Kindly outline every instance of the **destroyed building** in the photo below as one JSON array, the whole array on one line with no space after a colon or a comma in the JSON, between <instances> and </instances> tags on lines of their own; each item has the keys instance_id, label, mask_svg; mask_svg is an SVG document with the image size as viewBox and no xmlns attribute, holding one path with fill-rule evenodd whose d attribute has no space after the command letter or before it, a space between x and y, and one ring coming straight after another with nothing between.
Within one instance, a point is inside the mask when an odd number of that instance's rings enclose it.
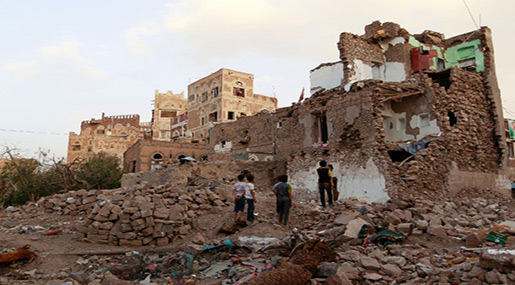
<instances>
[{"instance_id":1,"label":"destroyed building","mask_svg":"<svg viewBox=\"0 0 515 285\"><path fill-rule=\"evenodd\" d=\"M323 64L311 71L312 96L303 102L271 112L262 112L256 115L217 125L211 131L210 142L215 152L212 159L279 161L285 163L290 180L298 196L306 198L313 197L318 193L316 169L320 160L324 159L334 166L334 174L339 180L340 197L357 197L371 202L387 200L402 193L415 192L437 195L457 193L461 189L473 187L493 189L509 194L508 181L504 175L507 160L505 134L500 94L495 73L494 54L490 29L486 27L461 35L446 39L443 34L427 30L421 34L411 34L396 23L381 23L376 21L365 27L365 34L360 36L343 32L337 45L340 52L340 61Z\"/></svg>"},{"instance_id":2,"label":"destroyed building","mask_svg":"<svg viewBox=\"0 0 515 285\"><path fill-rule=\"evenodd\" d=\"M111 155L117 156L122 161L125 150L139 139L145 137L145 134L150 134L150 125L141 124L139 115L128 115L106 116L103 112L101 118L88 120L81 123L81 129L80 133L70 132L69 136L67 156L67 163L80 162L84 161L91 157L94 153L104 152Z\"/></svg>"},{"instance_id":3,"label":"destroyed building","mask_svg":"<svg viewBox=\"0 0 515 285\"><path fill-rule=\"evenodd\" d=\"M253 83L255 77L251 74L223 68L215 72L188 85L188 129L193 137L202 138L208 138L210 128L214 127L214 123L235 120L240 117L253 115L262 110L267 110L272 111L277 108L277 99L263 95L255 94Z\"/></svg>"}]
</instances>

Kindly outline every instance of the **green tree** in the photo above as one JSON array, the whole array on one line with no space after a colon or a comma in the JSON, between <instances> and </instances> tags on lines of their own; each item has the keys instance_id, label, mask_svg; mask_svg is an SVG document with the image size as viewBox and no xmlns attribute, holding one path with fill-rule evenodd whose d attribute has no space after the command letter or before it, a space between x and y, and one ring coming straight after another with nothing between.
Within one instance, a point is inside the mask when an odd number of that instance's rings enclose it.
<instances>
[{"instance_id":1,"label":"green tree","mask_svg":"<svg viewBox=\"0 0 515 285\"><path fill-rule=\"evenodd\" d=\"M76 177L80 181L84 181L90 189L111 189L120 187L120 182L123 172L120 166L120 161L118 157L102 152L98 152L86 162L80 165Z\"/></svg>"}]
</instances>

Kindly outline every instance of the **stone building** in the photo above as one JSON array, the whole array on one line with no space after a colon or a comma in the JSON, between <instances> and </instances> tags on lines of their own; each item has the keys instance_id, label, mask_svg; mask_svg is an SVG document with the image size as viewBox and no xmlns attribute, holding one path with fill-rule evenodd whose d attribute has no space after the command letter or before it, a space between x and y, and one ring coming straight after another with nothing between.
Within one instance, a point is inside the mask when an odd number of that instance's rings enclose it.
<instances>
[{"instance_id":1,"label":"stone building","mask_svg":"<svg viewBox=\"0 0 515 285\"><path fill-rule=\"evenodd\" d=\"M207 156L211 149L208 145L199 143L185 142L176 142L149 140L139 140L128 148L123 155L124 167L123 166L125 172L136 172L154 170L159 169L171 164L178 163L181 158L190 157L200 161L207 161Z\"/></svg>"},{"instance_id":2,"label":"stone building","mask_svg":"<svg viewBox=\"0 0 515 285\"><path fill-rule=\"evenodd\" d=\"M263 110L273 111L277 106L277 99L262 95L254 94L253 89L254 76L251 74L223 68L208 76L198 80L188 85L188 129L191 133L193 137L205 138L209 138L209 129L213 127L216 122L227 122L242 117L253 115Z\"/></svg>"},{"instance_id":3,"label":"stone building","mask_svg":"<svg viewBox=\"0 0 515 285\"><path fill-rule=\"evenodd\" d=\"M447 39L442 34L429 31L414 36L394 23L375 22L365 27L365 34L360 36L342 32L338 45L341 60L316 67L311 73L312 96L303 102L271 112L262 112L254 116L216 125L211 131L211 144L215 152L211 159L220 160L276 160L284 163L297 197L315 198L318 194L316 169L320 160L325 160L334 166L334 174L339 180L340 197L357 197L371 202L388 200L390 196L421 192L433 196L456 193L471 187L487 188L509 193L505 170L507 159L505 134L500 94L496 79L491 32L489 28L483 27L475 31Z\"/></svg>"},{"instance_id":4,"label":"stone building","mask_svg":"<svg viewBox=\"0 0 515 285\"><path fill-rule=\"evenodd\" d=\"M187 101L184 97L184 93L175 94L171 91L167 91L166 93L161 93L157 90L155 90L154 108L152 112L152 139L162 141L170 141L173 135L171 130L172 120L178 116L185 114L187 109Z\"/></svg>"},{"instance_id":5,"label":"stone building","mask_svg":"<svg viewBox=\"0 0 515 285\"><path fill-rule=\"evenodd\" d=\"M187 134L186 132L188 128L188 121L187 117L188 117L187 113L186 113L179 115L171 119L171 126L172 140L182 137L186 136Z\"/></svg>"},{"instance_id":6,"label":"stone building","mask_svg":"<svg viewBox=\"0 0 515 285\"><path fill-rule=\"evenodd\" d=\"M149 125L140 126L140 119L139 115L130 115L106 116L103 112L101 119L93 119L81 122L81 129L80 133L70 132L69 137L67 157L67 163L80 162L86 160L94 154L100 152L104 152L119 157L122 161L125 150L139 139L144 138L145 133L149 134Z\"/></svg>"}]
</instances>

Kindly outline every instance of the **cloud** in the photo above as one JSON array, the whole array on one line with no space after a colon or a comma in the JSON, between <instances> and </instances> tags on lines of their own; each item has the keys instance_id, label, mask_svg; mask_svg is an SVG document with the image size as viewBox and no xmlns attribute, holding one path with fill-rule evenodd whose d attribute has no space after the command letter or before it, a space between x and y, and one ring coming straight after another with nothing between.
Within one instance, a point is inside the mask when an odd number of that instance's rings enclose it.
<instances>
[{"instance_id":1,"label":"cloud","mask_svg":"<svg viewBox=\"0 0 515 285\"><path fill-rule=\"evenodd\" d=\"M5 72L18 75L30 77L28 76L36 76L41 74L42 72L41 73L40 67L36 61L27 61L25 62L16 62L5 64L2 69Z\"/></svg>"},{"instance_id":2,"label":"cloud","mask_svg":"<svg viewBox=\"0 0 515 285\"><path fill-rule=\"evenodd\" d=\"M150 36L157 35L161 32L159 28L155 27L152 23L149 23L144 26L139 27L128 30L125 34L125 38L128 45L129 51L134 55L149 55L151 52L151 47L146 39Z\"/></svg>"},{"instance_id":3,"label":"cloud","mask_svg":"<svg viewBox=\"0 0 515 285\"><path fill-rule=\"evenodd\" d=\"M96 66L85 56L81 52L82 45L79 41L73 40L66 40L59 43L38 48L35 56L36 60L9 63L3 66L2 70L13 75L26 76L37 76L44 80L64 82L72 82L72 79L82 80L87 79L101 80L107 78L107 73L101 68Z\"/></svg>"}]
</instances>

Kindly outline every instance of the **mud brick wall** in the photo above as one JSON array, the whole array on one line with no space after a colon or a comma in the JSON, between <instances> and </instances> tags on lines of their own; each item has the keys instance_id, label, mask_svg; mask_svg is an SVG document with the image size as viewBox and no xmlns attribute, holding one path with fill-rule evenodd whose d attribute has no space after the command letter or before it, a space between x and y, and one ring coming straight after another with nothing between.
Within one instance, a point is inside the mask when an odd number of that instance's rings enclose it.
<instances>
[{"instance_id":1,"label":"mud brick wall","mask_svg":"<svg viewBox=\"0 0 515 285\"><path fill-rule=\"evenodd\" d=\"M441 135L431 137L429 146L415 155L414 159L401 166L397 163L391 163L389 179L393 181L394 188L400 192L405 190L424 191L441 195L449 190L449 174L453 168L457 167L461 171L471 172L496 173L499 169L499 153L495 144L495 138L493 130L495 124L494 120L489 114L490 107L486 95L481 75L474 72L453 68L450 74L451 85L448 91L425 76L425 81L429 94L434 94L435 102L433 107L441 130ZM452 127L449 118L449 111L457 116L457 123Z\"/></svg>"},{"instance_id":2,"label":"mud brick wall","mask_svg":"<svg viewBox=\"0 0 515 285\"><path fill-rule=\"evenodd\" d=\"M344 80L343 85L347 84L350 80L354 73L354 69L349 67L349 65L353 65L355 60L360 60L370 65L373 62L377 63L384 64L384 60L382 51L379 45L380 44L370 43L363 39L359 36L349 33L344 32L340 34L340 39L337 45L340 52L340 58L344 64Z\"/></svg>"}]
</instances>

